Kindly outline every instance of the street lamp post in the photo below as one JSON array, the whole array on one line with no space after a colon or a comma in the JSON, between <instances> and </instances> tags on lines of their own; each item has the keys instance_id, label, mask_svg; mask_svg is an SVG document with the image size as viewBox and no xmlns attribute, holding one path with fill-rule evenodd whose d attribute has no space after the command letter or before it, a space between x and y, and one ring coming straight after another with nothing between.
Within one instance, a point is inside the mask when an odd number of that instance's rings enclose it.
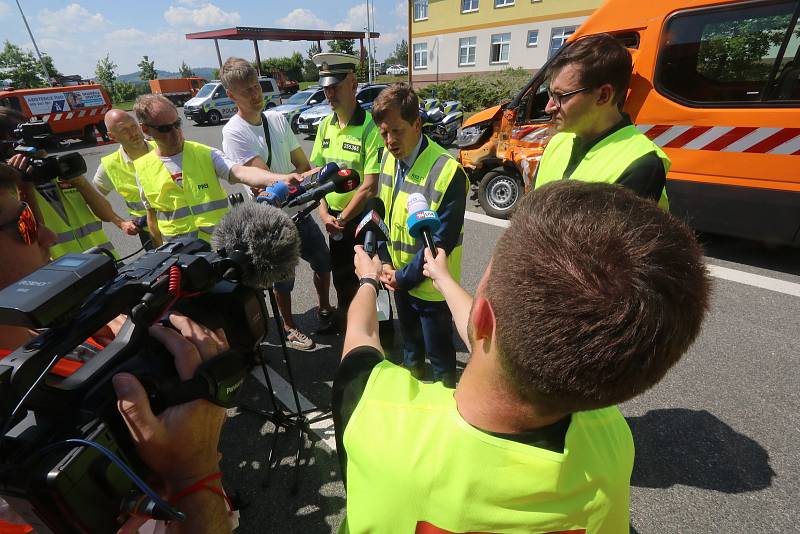
<instances>
[{"instance_id":1,"label":"street lamp post","mask_svg":"<svg viewBox=\"0 0 800 534\"><path fill-rule=\"evenodd\" d=\"M53 83L51 79L50 74L44 62L26 18L21 6L19 0L16 0L16 2L24 23L28 32L37 55L42 69L45 75L45 79L48 85L53 86Z\"/></svg>"}]
</instances>

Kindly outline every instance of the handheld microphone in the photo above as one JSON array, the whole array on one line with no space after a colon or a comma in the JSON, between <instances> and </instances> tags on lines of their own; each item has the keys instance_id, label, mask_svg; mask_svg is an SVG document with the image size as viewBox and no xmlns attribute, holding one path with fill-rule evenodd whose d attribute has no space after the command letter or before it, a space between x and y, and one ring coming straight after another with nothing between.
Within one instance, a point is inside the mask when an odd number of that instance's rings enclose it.
<instances>
[{"instance_id":1,"label":"handheld microphone","mask_svg":"<svg viewBox=\"0 0 800 534\"><path fill-rule=\"evenodd\" d=\"M385 206L381 199L377 198L372 198L367 201L366 208L366 213L355 230L355 236L358 241L363 234L363 243L364 249L370 257L373 257L377 251L377 240L389 240L389 230L383 220L385 213Z\"/></svg>"},{"instance_id":2,"label":"handheld microphone","mask_svg":"<svg viewBox=\"0 0 800 534\"><path fill-rule=\"evenodd\" d=\"M410 215L407 220L407 224L409 232L415 239L424 238L425 246L429 248L433 257L437 257L437 250L431 234L438 230L441 225L441 222L436 212L430 209L425 197L419 193L414 193L409 196L407 203L407 209Z\"/></svg>"},{"instance_id":3,"label":"handheld microphone","mask_svg":"<svg viewBox=\"0 0 800 534\"><path fill-rule=\"evenodd\" d=\"M223 249L229 255L237 253L247 256L248 267L242 274L242 283L250 287L261 288L269 288L276 282L292 277L300 256L300 239L296 226L288 215L279 209L266 205L255 203L243 203L232 208L216 226L212 238L212 245L215 250Z\"/></svg>"},{"instance_id":4,"label":"handheld microphone","mask_svg":"<svg viewBox=\"0 0 800 534\"><path fill-rule=\"evenodd\" d=\"M360 177L356 171L351 169L343 169L334 174L326 183L289 200L285 206L292 207L304 204L312 201L316 201L333 192L340 193L347 193L356 189L360 184Z\"/></svg>"},{"instance_id":5,"label":"handheld microphone","mask_svg":"<svg viewBox=\"0 0 800 534\"><path fill-rule=\"evenodd\" d=\"M335 162L331 162L326 164L315 173L307 177L304 181L303 185L306 190L310 190L321 185L322 185L332 179L341 169L339 165Z\"/></svg>"},{"instance_id":6,"label":"handheld microphone","mask_svg":"<svg viewBox=\"0 0 800 534\"><path fill-rule=\"evenodd\" d=\"M289 187L283 182L279 181L261 191L255 199L257 203L265 203L271 206L280 207L286 200L290 193Z\"/></svg>"}]
</instances>

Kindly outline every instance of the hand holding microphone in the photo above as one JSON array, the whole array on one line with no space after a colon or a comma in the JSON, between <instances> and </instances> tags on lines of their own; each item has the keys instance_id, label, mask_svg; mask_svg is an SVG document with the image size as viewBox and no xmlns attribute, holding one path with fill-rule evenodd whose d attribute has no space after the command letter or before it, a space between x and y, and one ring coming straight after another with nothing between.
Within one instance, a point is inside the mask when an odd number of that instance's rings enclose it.
<instances>
[{"instance_id":1,"label":"hand holding microphone","mask_svg":"<svg viewBox=\"0 0 800 534\"><path fill-rule=\"evenodd\" d=\"M363 240L364 250L370 257L374 257L377 251L377 240L389 241L389 230L383 220L385 213L385 207L381 199L377 198L372 198L367 201L365 209L365 214L356 229L355 234L357 241Z\"/></svg>"},{"instance_id":2,"label":"hand holding microphone","mask_svg":"<svg viewBox=\"0 0 800 534\"><path fill-rule=\"evenodd\" d=\"M407 222L409 233L416 239L423 238L426 247L430 250L433 257L437 257L437 249L433 240L432 233L437 231L442 224L436 212L430 209L427 201L423 195L419 193L414 193L408 196L407 204L407 208L409 215Z\"/></svg>"}]
</instances>

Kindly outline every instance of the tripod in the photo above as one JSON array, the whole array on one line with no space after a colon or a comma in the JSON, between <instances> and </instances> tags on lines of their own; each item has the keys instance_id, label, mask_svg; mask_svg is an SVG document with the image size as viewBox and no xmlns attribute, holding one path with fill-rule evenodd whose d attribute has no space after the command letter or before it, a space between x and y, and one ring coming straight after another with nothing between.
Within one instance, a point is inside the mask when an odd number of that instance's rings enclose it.
<instances>
[{"instance_id":1,"label":"tripod","mask_svg":"<svg viewBox=\"0 0 800 534\"><path fill-rule=\"evenodd\" d=\"M299 487L299 467L304 449L304 437L308 437L309 441L314 442L319 440L311 431L310 425L319 421L330 417L330 410L324 412L318 416L310 419L306 416L314 409L302 410L293 371L288 351L282 317L275 296L273 288L267 290L286 368L288 381L292 394L292 407L281 401L277 396L267 368L266 344L262 343L259 361L268 393L273 409L270 411L247 405L240 405L240 409L246 412L257 414L273 424L275 428L268 455L268 471L262 486L267 487L270 483L272 470L277 467L275 455L278 442L278 438L281 428L286 434L293 433L297 435L297 442L294 463L294 478L290 491L292 495L297 494ZM318 200L294 215L291 220L296 224L303 220L319 205Z\"/></svg>"}]
</instances>

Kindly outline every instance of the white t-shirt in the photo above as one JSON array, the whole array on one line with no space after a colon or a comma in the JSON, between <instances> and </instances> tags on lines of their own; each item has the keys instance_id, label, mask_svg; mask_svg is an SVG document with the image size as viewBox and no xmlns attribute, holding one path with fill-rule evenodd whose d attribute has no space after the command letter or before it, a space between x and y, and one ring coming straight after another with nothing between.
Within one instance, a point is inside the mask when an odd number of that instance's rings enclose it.
<instances>
[{"instance_id":1,"label":"white t-shirt","mask_svg":"<svg viewBox=\"0 0 800 534\"><path fill-rule=\"evenodd\" d=\"M111 191L116 190L108 175L101 160L96 171L93 181L96 188L105 195L109 194ZM123 161L127 164L132 161L125 150L120 146L118 150L122 155ZM151 149L150 145L148 142L148 148Z\"/></svg>"},{"instance_id":2,"label":"white t-shirt","mask_svg":"<svg viewBox=\"0 0 800 534\"><path fill-rule=\"evenodd\" d=\"M257 156L267 163L270 149L266 142L263 125L253 126L236 113L223 128L223 151L234 163L245 164ZM272 172L283 174L294 172L295 168L291 160L291 152L301 146L282 114L274 111L265 111L262 116L267 118L267 122L270 130L270 142L272 150L272 159L269 167Z\"/></svg>"},{"instance_id":3,"label":"white t-shirt","mask_svg":"<svg viewBox=\"0 0 800 534\"><path fill-rule=\"evenodd\" d=\"M232 183L239 183L235 180L229 180L230 171L235 163L231 161L218 149L211 148L211 156L217 178L222 180L226 180ZM181 152L174 155L160 158L166 168L170 173L173 180L176 184L182 187L182 182L183 178L182 171L182 163L183 153ZM142 201L146 208L150 210L151 206L143 191L137 176L137 183L139 186Z\"/></svg>"}]
</instances>

